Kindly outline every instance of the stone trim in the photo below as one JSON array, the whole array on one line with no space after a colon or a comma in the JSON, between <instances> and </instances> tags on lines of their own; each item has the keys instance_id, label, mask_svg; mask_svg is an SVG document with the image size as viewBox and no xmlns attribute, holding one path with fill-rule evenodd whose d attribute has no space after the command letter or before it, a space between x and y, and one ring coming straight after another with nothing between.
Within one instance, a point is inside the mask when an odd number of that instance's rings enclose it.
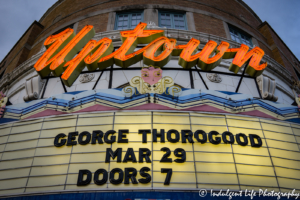
<instances>
[{"instance_id":1,"label":"stone trim","mask_svg":"<svg viewBox=\"0 0 300 200\"><path fill-rule=\"evenodd\" d=\"M108 17L107 30L107 31L111 31L114 30L115 23L116 13L117 12L110 12Z\"/></svg>"},{"instance_id":2,"label":"stone trim","mask_svg":"<svg viewBox=\"0 0 300 200\"><path fill-rule=\"evenodd\" d=\"M24 62L16 68L13 71L13 72L5 74L2 78L0 84L0 90L3 90L8 91L10 85L24 77L25 74L26 76L26 72L30 70L33 70L33 66L42 55L43 55L44 51L42 51L35 55L31 57L31 58Z\"/></svg>"},{"instance_id":3,"label":"stone trim","mask_svg":"<svg viewBox=\"0 0 300 200\"><path fill-rule=\"evenodd\" d=\"M188 29L188 30L192 31L196 31L194 18L193 13L194 12L186 12L186 18Z\"/></svg>"},{"instance_id":4,"label":"stone trim","mask_svg":"<svg viewBox=\"0 0 300 200\"><path fill-rule=\"evenodd\" d=\"M223 22L224 29L226 33L226 36L228 40L231 40L231 36L230 31L228 25L225 21L221 21Z\"/></svg>"},{"instance_id":5,"label":"stone trim","mask_svg":"<svg viewBox=\"0 0 300 200\"><path fill-rule=\"evenodd\" d=\"M158 26L159 20L158 14L158 10L156 9L150 8L148 9L144 9L144 22L147 23L153 22L156 26Z\"/></svg>"}]
</instances>

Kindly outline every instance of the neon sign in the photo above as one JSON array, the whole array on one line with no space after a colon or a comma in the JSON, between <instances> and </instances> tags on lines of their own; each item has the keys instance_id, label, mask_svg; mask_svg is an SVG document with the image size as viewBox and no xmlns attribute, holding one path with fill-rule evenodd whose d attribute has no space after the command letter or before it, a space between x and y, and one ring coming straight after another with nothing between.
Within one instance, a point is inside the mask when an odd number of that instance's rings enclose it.
<instances>
[{"instance_id":1,"label":"neon sign","mask_svg":"<svg viewBox=\"0 0 300 200\"><path fill-rule=\"evenodd\" d=\"M249 48L247 45L241 44L240 48L233 48L229 49L229 43L222 41L219 46L213 41L208 41L201 52L197 53L200 41L193 38L185 45L176 45L177 40L164 37L164 30L146 30L147 24L140 22L134 30L124 31L120 31L121 39L123 43L119 49L113 52L112 40L108 38L104 38L99 41L91 40L95 34L93 26L87 25L75 36L73 29L69 28L59 34L49 36L44 43L47 49L34 66L35 69L42 78L48 76L51 71L54 76L61 76L64 84L70 87L74 82L86 65L89 71L94 71L98 68L102 70L114 64L126 68L142 60L147 65L162 67L168 63L172 56L179 56L179 60L178 64L184 68L189 69L196 65L204 71L210 71L219 65L222 59L233 59L231 64L229 70L237 74L239 70L250 58L250 60L245 72L252 77L256 77L262 74L263 70L267 67L267 63L259 64L265 52L257 46L248 52ZM138 44L149 44L138 51L134 51Z\"/></svg>"}]
</instances>

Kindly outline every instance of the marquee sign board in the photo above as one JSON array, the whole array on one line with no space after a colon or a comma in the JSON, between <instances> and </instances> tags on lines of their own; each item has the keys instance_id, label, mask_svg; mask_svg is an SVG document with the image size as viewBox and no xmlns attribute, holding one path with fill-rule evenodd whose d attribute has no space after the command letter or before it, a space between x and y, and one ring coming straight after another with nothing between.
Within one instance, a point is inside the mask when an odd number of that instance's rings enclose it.
<instances>
[{"instance_id":1,"label":"marquee sign board","mask_svg":"<svg viewBox=\"0 0 300 200\"><path fill-rule=\"evenodd\" d=\"M222 133L222 138L217 136L220 134L216 131L211 131L207 134L202 130L198 130L194 133L190 130L181 130L181 134L176 129L172 129L166 132L167 142L174 143L180 142L180 138L181 138L182 143L188 143L192 144L196 142L203 144L209 140L209 142L216 145L221 143L222 139L225 144L234 144L236 139L237 145L246 146L250 143L251 147L260 147L263 145L262 140L259 135L253 134L249 134L249 137L242 133L238 133L235 137L231 132L227 131ZM114 136L116 132L115 130L108 130L105 134L100 130L93 131L92 134L88 131L84 131L79 134L76 132L70 132L67 137L62 133L58 134L54 139L54 146L58 147L78 145L77 143L81 145L94 144L100 145L105 143L109 144L118 143L130 143L127 137L129 130L126 129L118 131L118 139ZM151 163L151 157L152 151L148 148L139 148L138 153L138 159L136 158L136 154L132 148L128 148L123 160L122 153L124 149L118 148L112 151L112 148L106 148L105 163L109 163L114 159L118 163L124 163L131 162L133 165L138 162L143 164L144 160L147 163ZM147 172L151 170L149 167L144 167L140 169L140 176L145 177L141 179L136 180L137 170L133 167L125 168L125 171L119 168L115 168L110 171L109 176L110 183L116 185L122 183L124 178L124 184L129 184L131 180L132 184L138 184L138 182L142 184L150 183L151 179L151 175ZM186 162L186 151L182 148L175 148L174 153L176 159L169 158L171 154L171 150L167 147L163 147L159 149L165 153L160 160L160 163L182 163ZM77 186L84 186L90 184L93 176L91 171L87 169L80 169L78 175ZM100 168L94 174L94 183L97 185L103 185L107 183L108 179L108 170ZM153 129L152 137L152 141L157 143L159 138L161 143L165 143L165 130L162 128L158 134L157 129ZM161 173L167 173L164 183L164 185L169 185L172 177L172 168L161 168ZM151 129L145 130L138 130L138 132L142 137L142 143L147 143L147 136L151 133ZM99 180L99 175L102 174L102 179ZM118 178L114 179L116 174L118 174ZM78 143L77 141L77 135L78 136ZM250 141L248 143L248 137Z\"/></svg>"},{"instance_id":2,"label":"marquee sign board","mask_svg":"<svg viewBox=\"0 0 300 200\"><path fill-rule=\"evenodd\" d=\"M239 190L243 187L248 189L267 188L271 190L275 188L282 190L293 188L299 190L299 150L300 126L293 123L237 115L219 114L207 114L195 112L100 112L40 118L11 123L1 124L0 129L0 135L3 139L0 166L0 195L9 194L29 194L33 192L46 193L50 191L61 192L96 190L104 191L168 189L177 190L199 190L199 188L211 188ZM252 144L251 137L255 138Z\"/></svg>"},{"instance_id":3,"label":"marquee sign board","mask_svg":"<svg viewBox=\"0 0 300 200\"><path fill-rule=\"evenodd\" d=\"M164 37L164 30L146 30L148 24L140 22L134 30L120 31L121 37L123 43L119 49L113 52L112 40L108 38L104 38L98 41L91 40L96 33L92 25L86 25L76 36L73 29L69 28L58 34L49 36L44 43L47 49L34 66L40 77L47 77L51 71L56 76L61 76L64 84L70 87L77 78L86 65L89 71L93 71L98 68L102 70L114 64L126 68L142 60L147 65L162 67L168 63L172 56L179 56L179 65L186 69L197 66L204 71L210 71L219 65L222 59L233 59L231 64L229 70L235 73L249 60L250 60L245 72L251 76L256 77L262 74L263 70L267 67L267 63L259 64L265 52L257 46L248 52L249 48L247 45L241 44L240 48L229 48L230 44L226 42L222 41L219 46L215 41L208 41L201 52L197 53L200 41L193 38L185 45L176 45L177 40ZM138 51L134 51L138 44L149 44Z\"/></svg>"}]
</instances>

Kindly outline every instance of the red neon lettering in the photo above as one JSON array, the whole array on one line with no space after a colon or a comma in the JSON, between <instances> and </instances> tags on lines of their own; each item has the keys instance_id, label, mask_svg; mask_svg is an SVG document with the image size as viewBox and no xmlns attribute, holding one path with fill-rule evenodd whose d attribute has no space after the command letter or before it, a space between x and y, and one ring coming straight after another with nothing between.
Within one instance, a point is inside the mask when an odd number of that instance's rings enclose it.
<instances>
[{"instance_id":1,"label":"red neon lettering","mask_svg":"<svg viewBox=\"0 0 300 200\"><path fill-rule=\"evenodd\" d=\"M259 65L261 60L264 55L264 51L258 47L253 48L252 50L247 53L248 49L250 48L246 45L242 44L240 48L236 48L228 49L223 57L224 58L234 58L231 65L230 64L229 70L237 74L239 70L245 63L247 61L250 59L249 63L246 69L246 73L253 77L256 77L262 74L263 70L267 67L267 63L262 63L264 64Z\"/></svg>"},{"instance_id":2,"label":"red neon lettering","mask_svg":"<svg viewBox=\"0 0 300 200\"><path fill-rule=\"evenodd\" d=\"M49 59L50 59L58 53L66 46L75 35L73 29L69 28L58 34L49 36L44 43L47 49L46 51L39 59L35 64L34 67L38 73L41 77L45 77L49 75L50 71L50 64L46 64Z\"/></svg>"},{"instance_id":3,"label":"red neon lettering","mask_svg":"<svg viewBox=\"0 0 300 200\"><path fill-rule=\"evenodd\" d=\"M114 63L119 66L126 68L129 66L138 62L138 59L133 58L137 55L133 53L132 53L138 44L147 44L154 40L155 39L163 35L163 30L144 30L148 24L140 22L134 30L126 31L121 31L121 38L123 42L122 46L117 50L111 54L99 60L98 65L102 67L99 69L104 69L110 66Z\"/></svg>"},{"instance_id":4,"label":"red neon lettering","mask_svg":"<svg viewBox=\"0 0 300 200\"><path fill-rule=\"evenodd\" d=\"M175 47L175 50L173 56L175 53L175 55L180 53L179 64L180 65L184 68L189 69L197 64L201 69L205 71L209 71L216 67L221 61L223 55L229 47L229 43L225 42L221 42L221 44L216 49L217 43L213 41L208 41L201 52L200 52L196 54L193 53L197 52L200 41L193 38L185 45L179 45ZM217 54L210 58L209 56L215 51L218 53Z\"/></svg>"},{"instance_id":5,"label":"red neon lettering","mask_svg":"<svg viewBox=\"0 0 300 200\"><path fill-rule=\"evenodd\" d=\"M64 70L63 66L77 54L83 46L87 44L87 43L95 34L94 28L90 25L86 25L66 46L57 54L46 63L46 65L50 65L50 69L55 76L60 76L63 72Z\"/></svg>"},{"instance_id":6,"label":"red neon lettering","mask_svg":"<svg viewBox=\"0 0 300 200\"><path fill-rule=\"evenodd\" d=\"M94 40L89 41L95 34L93 26L87 25L74 37L73 29L68 29L59 34L48 37L44 44L49 48L34 66L38 73L43 77L47 76L51 71L55 76L59 76L64 72L62 79L65 84L70 87L87 64L88 71L93 71L98 68L102 70L114 64L126 68L131 65L136 63L142 59L146 65L152 65L162 67L168 63L172 56L180 56L178 64L187 69L197 65L204 71L210 71L220 64L222 59L234 58L229 70L237 73L242 66L250 59L249 63L246 69L246 73L253 77L260 75L267 66L267 63L259 65L261 60L264 55L264 51L257 47L248 52L249 47L243 44L238 48L229 49L229 43L222 41L219 46L213 41L208 41L201 52L197 53L200 41L192 38L186 45L179 45L175 47L176 43L176 39L169 39L163 36L163 30L146 30L147 23L139 23L134 30L124 31L120 32L123 43L119 49L113 52L112 40L108 38L104 38L97 42ZM137 44L149 44L145 47L135 52ZM82 47L84 47L78 55L74 57Z\"/></svg>"}]
</instances>

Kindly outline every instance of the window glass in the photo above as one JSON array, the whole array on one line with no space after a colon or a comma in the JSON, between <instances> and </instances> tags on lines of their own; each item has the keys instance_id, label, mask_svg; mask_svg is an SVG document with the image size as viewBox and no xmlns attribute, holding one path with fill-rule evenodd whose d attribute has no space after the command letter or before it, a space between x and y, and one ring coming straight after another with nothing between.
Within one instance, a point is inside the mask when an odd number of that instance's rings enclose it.
<instances>
[{"instance_id":1,"label":"window glass","mask_svg":"<svg viewBox=\"0 0 300 200\"><path fill-rule=\"evenodd\" d=\"M160 12L159 15L159 26L162 27L170 28L174 29L178 29L187 30L185 15L186 14L180 13L162 12Z\"/></svg>"},{"instance_id":2,"label":"window glass","mask_svg":"<svg viewBox=\"0 0 300 200\"><path fill-rule=\"evenodd\" d=\"M243 31L239 30L236 28L229 26L230 33L231 37L232 40L237 42L240 43L244 44L251 47L253 46L252 41L250 36L246 35Z\"/></svg>"},{"instance_id":3,"label":"window glass","mask_svg":"<svg viewBox=\"0 0 300 200\"><path fill-rule=\"evenodd\" d=\"M124 13L117 13L115 26L115 30L133 29L137 26L138 23L143 21L143 13L141 12L128 12Z\"/></svg>"}]
</instances>

